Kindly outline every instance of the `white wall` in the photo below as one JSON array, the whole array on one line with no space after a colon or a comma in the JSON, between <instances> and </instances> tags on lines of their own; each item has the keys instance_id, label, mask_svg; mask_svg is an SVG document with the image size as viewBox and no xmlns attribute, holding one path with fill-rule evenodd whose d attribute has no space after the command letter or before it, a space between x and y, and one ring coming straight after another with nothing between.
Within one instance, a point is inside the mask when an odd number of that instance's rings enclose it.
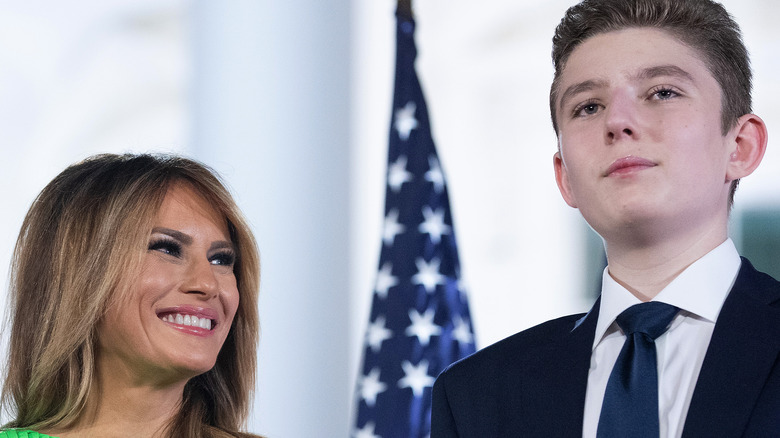
<instances>
[{"instance_id":1,"label":"white wall","mask_svg":"<svg viewBox=\"0 0 780 438\"><path fill-rule=\"evenodd\" d=\"M38 190L66 165L95 152L167 150L192 154L222 172L254 227L262 254L261 318L262 331L258 393L250 425L254 431L275 437L348 436L352 411L352 398L379 251L394 53L393 0L292 0L284 2L177 0L73 0L65 6L53 2L0 0L0 180L4 203L0 218L0 266L6 266L22 217ZM449 183L462 264L469 289L478 342L483 346L553 316L587 309L581 288L582 220L560 200L552 175L551 158L556 146L547 111L547 96L552 70L549 58L551 33L571 0L530 1L504 0L417 0L419 71L430 109L434 136ZM780 128L780 81L776 78L778 29L767 12L774 6L769 0L723 1L742 25L755 67L755 109L770 125L770 147L761 169L743 181L737 199L738 207L780 202L780 160L771 133Z\"/></svg>"}]
</instances>

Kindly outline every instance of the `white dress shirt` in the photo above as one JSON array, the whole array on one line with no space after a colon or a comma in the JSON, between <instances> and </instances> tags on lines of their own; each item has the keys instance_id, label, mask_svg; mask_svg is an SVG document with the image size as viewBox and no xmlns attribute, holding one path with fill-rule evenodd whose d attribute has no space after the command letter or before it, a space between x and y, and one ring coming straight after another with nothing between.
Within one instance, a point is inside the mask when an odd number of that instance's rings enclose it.
<instances>
[{"instance_id":1,"label":"white dress shirt","mask_svg":"<svg viewBox=\"0 0 780 438\"><path fill-rule=\"evenodd\" d=\"M730 238L726 241L695 262L680 274L652 300L674 305L682 310L672 320L668 331L655 340L658 363L660 437L677 438L681 436L694 388L721 308L737 276L741 263L738 252ZM595 437L606 387L610 374L626 338L615 321L616 317L629 307L642 302L614 280L605 268L603 273L602 292L587 385L584 415L583 434L585 438Z\"/></svg>"}]
</instances>

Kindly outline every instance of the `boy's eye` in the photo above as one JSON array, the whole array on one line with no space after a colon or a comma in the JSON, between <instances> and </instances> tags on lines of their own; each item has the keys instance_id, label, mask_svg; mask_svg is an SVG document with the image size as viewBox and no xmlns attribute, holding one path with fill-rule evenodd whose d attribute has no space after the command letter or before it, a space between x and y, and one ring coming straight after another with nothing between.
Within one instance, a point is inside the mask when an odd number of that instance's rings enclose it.
<instances>
[{"instance_id":1,"label":"boy's eye","mask_svg":"<svg viewBox=\"0 0 780 438\"><path fill-rule=\"evenodd\" d=\"M651 91L651 98L659 100L668 100L676 97L680 95L677 91L667 87L660 87L662 88L657 88Z\"/></svg>"},{"instance_id":2,"label":"boy's eye","mask_svg":"<svg viewBox=\"0 0 780 438\"><path fill-rule=\"evenodd\" d=\"M574 117L579 117L593 115L597 113L600 108L600 104L593 102L585 103L575 107L574 111Z\"/></svg>"},{"instance_id":3,"label":"boy's eye","mask_svg":"<svg viewBox=\"0 0 780 438\"><path fill-rule=\"evenodd\" d=\"M581 111L585 114L593 114L597 112L598 108L599 107L595 104L589 104L585 106L584 106Z\"/></svg>"},{"instance_id":4,"label":"boy's eye","mask_svg":"<svg viewBox=\"0 0 780 438\"><path fill-rule=\"evenodd\" d=\"M157 251L171 256L178 257L181 255L181 246L176 242L166 239L161 239L150 242L148 250L153 251Z\"/></svg>"}]
</instances>

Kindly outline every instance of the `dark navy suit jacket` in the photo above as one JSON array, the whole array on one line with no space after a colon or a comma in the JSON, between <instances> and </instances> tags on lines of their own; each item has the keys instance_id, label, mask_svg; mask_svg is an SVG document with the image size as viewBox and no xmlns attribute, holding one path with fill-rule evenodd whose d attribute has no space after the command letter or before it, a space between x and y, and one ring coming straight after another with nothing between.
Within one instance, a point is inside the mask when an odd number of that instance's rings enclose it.
<instances>
[{"instance_id":1,"label":"dark navy suit jacket","mask_svg":"<svg viewBox=\"0 0 780 438\"><path fill-rule=\"evenodd\" d=\"M541 324L492 345L450 366L438 378L433 389L432 428L431 438L472 437L581 437L587 379L599 305L598 300L588 314L564 317ZM770 276L755 270L746 259L742 259L742 267L719 315L694 391L684 428L683 437L780 437L780 284Z\"/></svg>"}]
</instances>

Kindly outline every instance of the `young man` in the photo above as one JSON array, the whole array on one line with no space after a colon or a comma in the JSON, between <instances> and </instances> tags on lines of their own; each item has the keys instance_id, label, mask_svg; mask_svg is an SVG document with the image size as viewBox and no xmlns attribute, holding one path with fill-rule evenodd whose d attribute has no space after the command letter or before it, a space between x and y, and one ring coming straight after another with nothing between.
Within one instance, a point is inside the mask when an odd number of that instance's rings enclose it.
<instances>
[{"instance_id":1,"label":"young man","mask_svg":"<svg viewBox=\"0 0 780 438\"><path fill-rule=\"evenodd\" d=\"M553 38L554 79L549 103L559 143L554 159L555 177L564 200L577 209L603 239L608 257L601 296L588 314L559 318L517 334L453 365L438 377L433 390L432 437L709 437L780 436L780 284L739 257L726 229L736 183L757 168L766 149L767 135L763 121L751 112L749 61L737 26L722 6L709 0L586 0L568 10Z\"/></svg>"}]
</instances>

